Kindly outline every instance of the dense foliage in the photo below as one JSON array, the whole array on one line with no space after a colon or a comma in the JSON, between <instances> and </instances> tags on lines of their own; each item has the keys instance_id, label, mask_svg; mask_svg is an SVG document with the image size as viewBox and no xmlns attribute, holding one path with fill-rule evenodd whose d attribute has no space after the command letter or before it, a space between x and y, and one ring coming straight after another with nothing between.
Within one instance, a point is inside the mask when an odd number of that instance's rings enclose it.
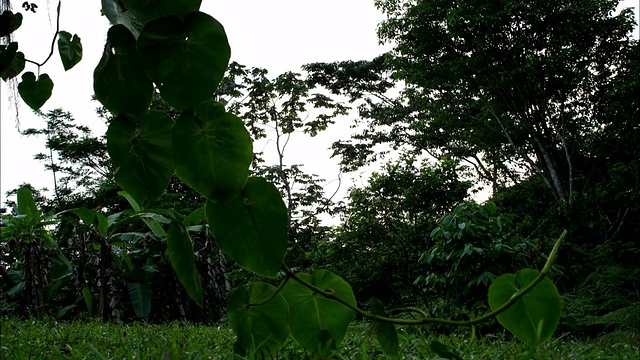
<instances>
[{"instance_id":1,"label":"dense foliage","mask_svg":"<svg viewBox=\"0 0 640 360\"><path fill-rule=\"evenodd\" d=\"M28 129L27 135L46 135L49 154L36 155L54 175L55 200L39 204L28 186L17 189L13 215L2 217L2 308L17 314L68 316L85 312L117 321L141 318L219 321L225 314L235 335L234 352L242 356L274 356L291 338L315 358L331 358L357 315L371 321L371 330L387 355L400 351L397 325L474 326L493 318L532 349L549 341L561 320L562 299L549 275L557 275L573 326L610 325L633 331L638 271L638 103L630 94L637 93L638 41L629 38L630 12L611 15L617 1L574 3L541 2L538 7L516 1L471 2L377 0L378 7L389 16L379 30L381 40L395 43L394 51L370 61L307 65L308 77L289 72L270 80L265 70L229 63L230 49L223 25L200 10L201 1L103 1L103 13L111 23L103 55L94 72L95 97L108 124L105 139L92 137L61 109L43 115L48 121L42 129ZM343 224L333 230L320 224L319 213L337 214L315 177L284 161L288 139L296 133L316 136L349 108L327 95L345 96L357 105L363 130L352 141L334 144L335 155L341 155L345 171L367 164L385 146L404 151L361 189L353 188L342 211ZM9 35L21 25L22 14L3 12L0 72L4 80L20 75L27 61L38 66L38 76L26 71L17 87L24 102L38 111L51 95L53 79L40 71L41 65L26 59ZM59 56L66 71L83 58L80 37L57 30ZM467 198L473 183L489 182L493 200L480 205ZM254 142L272 135L276 164L264 163L266 156L254 150ZM607 288L612 298L600 303L590 294ZM440 342L429 348L441 356L453 356ZM559 267L551 268L568 231ZM591 306L593 318L580 313L581 305ZM608 277L594 282L594 270Z\"/></svg>"}]
</instances>

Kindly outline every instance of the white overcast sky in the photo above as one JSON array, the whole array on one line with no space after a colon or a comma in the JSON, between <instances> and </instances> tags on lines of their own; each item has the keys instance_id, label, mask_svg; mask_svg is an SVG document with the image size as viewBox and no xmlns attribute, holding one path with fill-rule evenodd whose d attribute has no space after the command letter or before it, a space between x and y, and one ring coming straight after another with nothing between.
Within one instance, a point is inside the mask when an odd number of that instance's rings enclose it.
<instances>
[{"instance_id":1,"label":"white overcast sky","mask_svg":"<svg viewBox=\"0 0 640 360\"><path fill-rule=\"evenodd\" d=\"M245 65L267 68L272 77L286 71L300 71L300 67L305 63L371 59L388 49L379 45L376 36L376 26L384 17L373 5L373 0L244 0L222 1L204 0L201 10L215 17L225 27L232 51L232 60ZM101 135L106 131L94 111L99 104L90 100L92 93L92 73L100 58L109 23L100 13L100 0L63 0L60 29L81 36L84 59L68 72L64 73L57 51L41 71L50 75L55 84L52 98L41 108L45 112L59 107L71 112L79 123L93 127L95 135ZM16 127L16 112L6 83L0 80L0 207L5 202L5 192L26 181L38 188L53 188L52 174L44 172L43 163L33 160L33 155L44 150L44 139L20 136ZM29 0L39 5L37 13L24 12L18 1L14 1L14 11L22 11L24 18L23 25L15 34L21 50L30 59L40 62L47 57L55 27L55 14L56 0ZM327 180L326 192L333 193L338 173L335 159L329 159L330 153L327 149L336 136L349 137L345 131L327 134L311 141L301 138L293 145L296 150L284 155L288 164L305 164L306 171L318 174ZM18 103L20 129L43 126L44 120L35 116L20 99ZM349 174L343 179L342 194L351 183L350 178L361 184L357 174ZM635 7L637 20L638 0L625 0L621 3L625 7ZM26 71L37 71L35 66L27 65Z\"/></svg>"},{"instance_id":2,"label":"white overcast sky","mask_svg":"<svg viewBox=\"0 0 640 360\"><path fill-rule=\"evenodd\" d=\"M201 10L215 17L225 27L232 51L232 60L248 66L264 67L274 77L286 71L299 71L304 63L370 59L382 53L385 49L377 44L376 27L383 17L373 4L373 0L279 0L275 1L253 0L215 1L204 0ZM80 36L83 46L83 60L65 74L56 51L52 59L42 68L42 72L49 74L55 83L52 98L41 108L45 112L59 107L73 114L77 122L91 126L97 136L106 131L94 111L99 104L90 100L92 93L92 73L100 58L109 23L105 18L100 16L100 0L65 0L62 4L60 29ZM27 181L37 188L53 188L52 174L44 172L43 163L33 160L33 155L44 150L44 138L26 137L19 135L16 125L15 109L6 82L1 83L0 204L4 203L6 192ZM46 2L39 0L30 0L39 5L37 13L25 13L16 1L14 10L23 12L24 20L15 37L27 58L40 62L47 57L55 27L55 0L50 0L48 15ZM319 173L330 182L326 188L328 193L334 192L338 173L336 160L329 160L330 139L325 135L310 142L305 139L292 139L305 142L305 151L291 151L285 154L288 164L304 163L309 173ZM18 104L20 129L43 126L44 120L38 117L20 100ZM36 72L36 67L28 64L26 70Z\"/></svg>"}]
</instances>

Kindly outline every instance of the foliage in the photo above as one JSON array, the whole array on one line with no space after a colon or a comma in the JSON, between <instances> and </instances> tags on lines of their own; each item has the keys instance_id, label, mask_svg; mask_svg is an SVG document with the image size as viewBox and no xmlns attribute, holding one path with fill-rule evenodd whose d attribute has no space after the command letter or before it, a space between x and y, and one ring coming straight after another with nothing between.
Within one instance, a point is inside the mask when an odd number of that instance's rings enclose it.
<instances>
[{"instance_id":1,"label":"foliage","mask_svg":"<svg viewBox=\"0 0 640 360\"><path fill-rule=\"evenodd\" d=\"M194 320L211 322L219 320L225 309L227 286L224 259L215 251L211 235L192 227L193 245L198 247L198 252L180 251L177 259L170 250L175 246L182 246L182 234L164 234L158 222L169 222L162 216L128 210L105 217L102 213L83 208L76 208L57 214L58 223L70 225L53 234L42 226L55 224L45 219L29 225L20 214L3 217L2 238L3 259L2 296L2 311L16 315L48 313L59 318L68 318L84 311L117 321L129 321L137 317L154 318L158 321L188 318ZM195 258L193 263L205 283L202 291L208 296L201 309L188 301L170 267L170 257L187 267L190 253ZM155 230L139 231L136 222L141 219ZM185 220L184 226L191 226L193 217ZM19 204L24 203L26 194L18 198ZM66 238L62 236L66 230L72 233ZM25 187L18 194L29 192Z\"/></svg>"},{"instance_id":2,"label":"foliage","mask_svg":"<svg viewBox=\"0 0 640 360\"><path fill-rule=\"evenodd\" d=\"M512 215L501 214L495 204L489 202L483 205L472 202L465 202L456 207L453 211L443 216L431 233L432 242L427 250L421 254L419 261L427 265L415 281L433 304L439 304L444 299L450 308L444 311L463 308L484 308L484 293L489 286L500 274L517 269L531 267L538 263L536 256L539 251L539 246L529 240L517 238L511 229L514 223ZM437 305L431 308L436 313L440 312Z\"/></svg>"},{"instance_id":3,"label":"foliage","mask_svg":"<svg viewBox=\"0 0 640 360\"><path fill-rule=\"evenodd\" d=\"M574 293L566 295L563 299L565 303L567 322L573 329L595 336L616 331L640 334L639 322L640 318L640 291L637 285L638 271L615 265L602 265L602 267L591 273Z\"/></svg>"},{"instance_id":4,"label":"foliage","mask_svg":"<svg viewBox=\"0 0 640 360\"><path fill-rule=\"evenodd\" d=\"M268 285L254 285L243 295L240 291L228 318L248 320L235 321L234 332L240 334L233 348L239 355L260 353L263 349L273 355L281 347L290 326L290 336L316 358L328 358L340 346L347 328L357 314L379 322L417 325L435 322L469 327L497 315L511 306L528 308L531 291L539 290L552 300L560 297L554 287L536 288L549 273L565 233L558 240L543 269L507 300L492 302L495 311L467 321L434 319L423 313L416 319L392 318L367 312L358 307L350 284L328 270L317 270L308 274L295 272L283 262L287 247L287 227L291 211L278 194L276 186L266 180L249 176L253 155L251 138L241 119L212 97L222 80L231 55L224 28L212 17L199 11L200 1L180 2L164 1L152 6L107 0L103 4L103 12L113 25L108 31L103 56L94 73L94 88L97 98L113 115L107 133L107 149L116 169L115 179L134 210L108 216L85 209L69 210L88 230L98 263L95 275L84 277L84 268L79 269L84 281L97 278L96 288L81 289L88 309L92 309L94 295L98 298L98 313L104 318L120 316L114 305L122 298L117 282L125 279L113 275L126 267L134 273L127 242L135 243L139 236L116 232L116 223L139 219L150 228L150 240L167 247L166 253L154 252L159 263L172 267L183 291L201 308L205 305L205 287L197 265L196 250L190 230L210 231L222 250L244 268L262 276L284 278L275 290ZM170 183L172 173L207 200L204 212L209 227L192 228L194 218L204 219L202 213L185 216L177 211L152 208ZM38 77L26 72L19 87L22 98L35 109L43 105L54 85L44 73ZM275 128L285 134L307 125L294 116L304 109L298 84L293 80L293 95L282 103L282 110ZM150 297L142 280L128 286L133 308L139 314L146 314ZM35 202L19 190L18 216L36 214ZM281 321L266 320L278 330L264 326L264 316L246 316L261 314L260 306L276 306ZM149 108L157 92L172 110L168 115ZM332 108L326 97L316 96L310 100ZM538 346L554 329L549 328L532 346ZM386 335L384 349L397 348ZM530 314L533 322L538 323L539 311ZM274 108L271 99L266 98L269 114ZM155 268L143 265L143 271L153 273ZM518 315L504 312L501 317L512 318ZM330 118L320 115L320 126ZM510 327L521 338L523 330ZM278 147L278 155L282 166L282 148ZM290 321L288 325L285 307L290 311ZM171 116L172 112L180 113L175 121ZM294 74L285 74L283 79L291 78ZM285 194L292 199L289 187ZM375 313L383 313L377 305ZM116 244L118 238L125 243Z\"/></svg>"},{"instance_id":5,"label":"foliage","mask_svg":"<svg viewBox=\"0 0 640 360\"><path fill-rule=\"evenodd\" d=\"M105 358L161 358L165 359L208 358L231 359L238 357L232 354L235 335L227 325L211 326L174 322L161 325L138 323L120 325L92 320L68 322L48 318L40 320L3 317L0 354L3 359L40 359L62 357L70 359ZM529 347L503 333L488 336L469 342L464 332L444 336L431 334L412 327L399 327L399 354L402 358L413 360L442 358L430 350L429 345L435 341L441 343L452 352L463 357L489 359L507 359L534 358L543 359L566 358L601 359L636 359L639 350L637 338L626 336L610 339L585 339L572 337L565 334L542 345L532 353ZM371 334L369 323L355 322L348 329L344 341L334 358L341 359L387 359ZM303 349L292 340L288 340L276 354L274 358L291 359L309 359Z\"/></svg>"},{"instance_id":6,"label":"foliage","mask_svg":"<svg viewBox=\"0 0 640 360\"><path fill-rule=\"evenodd\" d=\"M635 94L639 92L638 71L640 42L631 34L636 25L630 9L618 11L619 0L570 2L542 1L534 4L518 1L470 1L463 4L447 1L378 0L376 4L389 18L379 26L379 39L394 46L389 53L369 61L347 61L306 65L312 80L335 95L346 96L358 104L359 118L353 124L358 129L348 142L334 144L334 154L341 156L343 165L350 169L358 168L375 158L384 145L430 154L437 159L444 155L473 167L476 183L491 183L494 201L504 214L514 214L512 229L515 237L534 241L551 237L562 229L569 229L570 238L558 265L565 273L556 280L561 289L577 292L590 273L608 263L638 272L637 246L639 209L638 150L640 108ZM635 302L635 295L629 292L626 302ZM631 279L624 287L635 288Z\"/></svg>"},{"instance_id":7,"label":"foliage","mask_svg":"<svg viewBox=\"0 0 640 360\"><path fill-rule=\"evenodd\" d=\"M629 9L612 16L619 1L594 1L579 4L544 1L533 6L517 1L470 2L461 7L445 1L409 2L391 0L378 2L379 7L390 17L379 28L380 39L396 43L391 62L396 70L395 75L409 84L406 94L408 105L415 112L412 117L421 119L411 126L419 135L420 147L452 153L454 157L472 158L489 179L492 167L502 176L518 181L512 167L523 167L543 180L556 199L570 202L582 157L588 157L591 134L597 134L604 124L613 120L602 117L597 111L604 96L621 74L618 69L632 65L625 60L625 54L639 44L629 36L634 23ZM632 118L626 117L615 122L630 122ZM483 166L480 157L489 165Z\"/></svg>"},{"instance_id":8,"label":"foliage","mask_svg":"<svg viewBox=\"0 0 640 360\"><path fill-rule=\"evenodd\" d=\"M91 131L87 126L77 124L75 120L71 114L61 109L55 109L45 113L37 113L46 120L46 126L40 129L30 128L21 132L25 136L44 136L46 140L45 146L49 152L36 154L34 158L43 162L45 169L52 172L54 188L54 204L48 204L49 208L60 210L71 207L81 202L86 206L94 207L86 203L87 199L97 192L100 186L111 179L111 164L107 154L105 139L92 136Z\"/></svg>"},{"instance_id":9,"label":"foliage","mask_svg":"<svg viewBox=\"0 0 640 360\"><path fill-rule=\"evenodd\" d=\"M24 294L23 301L14 301L12 306L22 307L32 314L37 315L46 314L48 301L54 297L57 289L68 273L70 265L68 261L58 250L58 244L45 228L53 223L52 214L43 214L37 207L35 201L28 188L22 188L17 191L18 201L14 216L3 216L0 226L2 258L0 265L2 273L2 302L12 302L11 297L16 294Z\"/></svg>"},{"instance_id":10,"label":"foliage","mask_svg":"<svg viewBox=\"0 0 640 360\"><path fill-rule=\"evenodd\" d=\"M428 235L437 224L437 220L466 197L470 184L460 179L458 162L446 160L437 163L421 161L410 155L404 155L396 162L387 164L383 172L372 174L366 187L351 189L342 216L343 224L336 229L335 239L323 244L310 254L318 267L326 266L345 277L354 288L358 298L365 302L369 297L376 297L387 303L399 305L424 300L424 294L412 283L422 273L418 260L421 254L431 248Z\"/></svg>"}]
</instances>

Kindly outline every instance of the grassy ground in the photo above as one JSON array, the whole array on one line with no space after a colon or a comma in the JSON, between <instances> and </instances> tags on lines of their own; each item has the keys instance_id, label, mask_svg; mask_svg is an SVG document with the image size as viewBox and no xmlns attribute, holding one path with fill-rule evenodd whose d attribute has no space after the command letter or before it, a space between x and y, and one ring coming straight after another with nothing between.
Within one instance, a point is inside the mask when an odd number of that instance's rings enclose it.
<instances>
[{"instance_id":1,"label":"grassy ground","mask_svg":"<svg viewBox=\"0 0 640 360\"><path fill-rule=\"evenodd\" d=\"M15 359L232 359L234 335L226 325L215 327L173 323L168 325L146 325L141 323L122 325L94 321L59 322L52 319L44 320L19 320L11 318L1 318L0 358L4 360ZM429 343L434 340L442 342L464 359L640 359L638 337L622 336L610 336L597 340L577 340L567 336L558 336L532 352L519 342L506 335L490 336L471 342L466 337L452 336L430 336L420 329L400 329L400 350L402 359L439 359L429 351ZM351 327L336 359L385 359L375 339L367 334L368 324L357 324ZM312 358L290 340L275 358L282 359L307 359Z\"/></svg>"}]
</instances>

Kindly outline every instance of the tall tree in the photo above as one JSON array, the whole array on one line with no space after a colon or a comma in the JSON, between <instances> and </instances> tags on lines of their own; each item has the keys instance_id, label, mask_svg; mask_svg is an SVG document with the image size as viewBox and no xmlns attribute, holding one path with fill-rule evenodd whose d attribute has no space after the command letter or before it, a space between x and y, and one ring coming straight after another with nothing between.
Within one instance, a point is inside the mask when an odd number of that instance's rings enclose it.
<instances>
[{"instance_id":1,"label":"tall tree","mask_svg":"<svg viewBox=\"0 0 640 360\"><path fill-rule=\"evenodd\" d=\"M615 83L629 71L628 55L639 43L630 37L634 24L631 11L627 9L614 16L619 0L565 1L540 0L536 2L481 0L458 2L439 0L420 1L380 0L376 4L389 17L379 28L380 40L396 44L387 61L393 70L393 77L403 83L402 94L393 101L367 102L360 115L369 119L366 143L389 142L396 146L407 145L439 156L444 154L473 164L479 176L494 183L494 187L518 182L531 175L540 177L556 200L571 202L581 164L591 156L591 139L609 123L638 123L638 103L622 117L613 119L599 111ZM339 87L337 92L348 94L353 85ZM359 75L350 77L364 83L370 78Z\"/></svg>"}]
</instances>

